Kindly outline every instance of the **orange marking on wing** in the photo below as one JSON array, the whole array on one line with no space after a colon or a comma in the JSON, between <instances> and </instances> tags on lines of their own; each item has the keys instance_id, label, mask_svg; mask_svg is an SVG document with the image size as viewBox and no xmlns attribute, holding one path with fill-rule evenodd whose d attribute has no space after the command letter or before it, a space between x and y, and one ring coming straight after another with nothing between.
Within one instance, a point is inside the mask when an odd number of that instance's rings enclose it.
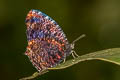
<instances>
[{"instance_id":1,"label":"orange marking on wing","mask_svg":"<svg viewBox=\"0 0 120 80\"><path fill-rule=\"evenodd\" d=\"M28 45L33 45L31 44L35 43L35 40L32 40L28 42Z\"/></svg>"},{"instance_id":2,"label":"orange marking on wing","mask_svg":"<svg viewBox=\"0 0 120 80\"><path fill-rule=\"evenodd\" d=\"M60 59L61 58L58 54L57 52L56 54L57 58Z\"/></svg>"},{"instance_id":3,"label":"orange marking on wing","mask_svg":"<svg viewBox=\"0 0 120 80\"><path fill-rule=\"evenodd\" d=\"M38 62L40 62L41 61L41 57L39 55L38 57Z\"/></svg>"},{"instance_id":4,"label":"orange marking on wing","mask_svg":"<svg viewBox=\"0 0 120 80\"><path fill-rule=\"evenodd\" d=\"M50 62L51 60L54 65L54 61L50 55Z\"/></svg>"}]
</instances>

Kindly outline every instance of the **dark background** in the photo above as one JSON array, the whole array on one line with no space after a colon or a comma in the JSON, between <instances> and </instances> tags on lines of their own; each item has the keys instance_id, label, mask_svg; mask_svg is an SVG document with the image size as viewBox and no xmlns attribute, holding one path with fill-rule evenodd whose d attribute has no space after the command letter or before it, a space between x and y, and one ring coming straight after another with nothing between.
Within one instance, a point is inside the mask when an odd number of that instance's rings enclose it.
<instances>
[{"instance_id":1,"label":"dark background","mask_svg":"<svg viewBox=\"0 0 120 80\"><path fill-rule=\"evenodd\" d=\"M76 43L75 49L78 54L81 55L100 50L107 49L107 48L120 47L120 1L118 0L0 0L0 80L17 80L22 77L28 76L37 71L32 65L27 56L23 55L26 49L27 44L26 33L25 19L28 12L32 9L37 9L47 14L51 17L60 25L67 36L68 40L71 42L83 33L87 35L88 36L83 39L82 39ZM35 80L120 80L120 66L110 63L102 61L94 60L93 61L89 61L83 62L68 68L67 69L51 71L48 73L36 78Z\"/></svg>"}]
</instances>

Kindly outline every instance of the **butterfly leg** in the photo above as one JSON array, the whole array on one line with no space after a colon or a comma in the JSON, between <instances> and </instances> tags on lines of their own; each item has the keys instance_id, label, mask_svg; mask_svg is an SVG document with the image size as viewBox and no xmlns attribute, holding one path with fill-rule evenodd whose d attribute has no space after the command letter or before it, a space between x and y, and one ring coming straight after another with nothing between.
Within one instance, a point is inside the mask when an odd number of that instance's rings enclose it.
<instances>
[{"instance_id":1,"label":"butterfly leg","mask_svg":"<svg viewBox=\"0 0 120 80\"><path fill-rule=\"evenodd\" d=\"M75 54L78 58L80 56L73 50L74 56Z\"/></svg>"},{"instance_id":2,"label":"butterfly leg","mask_svg":"<svg viewBox=\"0 0 120 80\"><path fill-rule=\"evenodd\" d=\"M76 58L73 52L71 53L74 59L75 58Z\"/></svg>"},{"instance_id":3,"label":"butterfly leg","mask_svg":"<svg viewBox=\"0 0 120 80\"><path fill-rule=\"evenodd\" d=\"M66 60L66 57L63 61L64 64Z\"/></svg>"},{"instance_id":4,"label":"butterfly leg","mask_svg":"<svg viewBox=\"0 0 120 80\"><path fill-rule=\"evenodd\" d=\"M80 56L73 50L71 53L74 59L75 58Z\"/></svg>"}]
</instances>

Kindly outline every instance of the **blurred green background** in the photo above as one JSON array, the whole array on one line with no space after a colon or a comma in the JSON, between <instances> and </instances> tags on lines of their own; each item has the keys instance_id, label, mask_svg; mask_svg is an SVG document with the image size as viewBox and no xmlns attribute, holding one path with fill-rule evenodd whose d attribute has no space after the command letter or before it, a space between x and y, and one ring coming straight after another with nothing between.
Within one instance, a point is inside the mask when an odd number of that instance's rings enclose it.
<instances>
[{"instance_id":1,"label":"blurred green background","mask_svg":"<svg viewBox=\"0 0 120 80\"><path fill-rule=\"evenodd\" d=\"M28 76L37 71L32 65L27 56L23 55L26 49L27 44L26 33L25 19L28 12L32 9L38 9L47 14L51 17L60 25L67 36L68 40L71 42L83 33L87 35L88 36L83 39L82 39L76 43L75 49L78 54L81 55L100 50L107 49L107 48L120 47L120 1L118 0L0 0L0 80L17 80L22 77ZM83 62L68 68L67 69L51 71L48 73L36 78L35 80L120 80L120 66L118 66L114 64L102 61L94 60L93 61L89 61Z\"/></svg>"}]
</instances>

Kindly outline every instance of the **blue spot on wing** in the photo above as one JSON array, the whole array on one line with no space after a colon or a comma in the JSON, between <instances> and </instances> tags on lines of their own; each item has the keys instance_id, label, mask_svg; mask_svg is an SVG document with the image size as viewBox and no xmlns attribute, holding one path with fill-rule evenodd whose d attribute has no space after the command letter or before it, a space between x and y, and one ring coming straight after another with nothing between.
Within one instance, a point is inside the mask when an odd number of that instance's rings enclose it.
<instances>
[{"instance_id":1,"label":"blue spot on wing","mask_svg":"<svg viewBox=\"0 0 120 80\"><path fill-rule=\"evenodd\" d=\"M41 38L45 37L44 36L44 35L43 31L42 31L38 33L38 37Z\"/></svg>"},{"instance_id":2,"label":"blue spot on wing","mask_svg":"<svg viewBox=\"0 0 120 80\"><path fill-rule=\"evenodd\" d=\"M36 30L30 30L28 31L27 32L27 37L28 41L34 39L38 38L42 38L46 36L45 35L43 31L38 30L34 31Z\"/></svg>"},{"instance_id":3,"label":"blue spot on wing","mask_svg":"<svg viewBox=\"0 0 120 80\"><path fill-rule=\"evenodd\" d=\"M48 16L48 18L50 21L54 21L54 24L57 25L58 25L53 19L46 14L40 11L41 10L35 10L33 9L31 10L37 13L40 12L41 14L42 16L43 14L43 18L44 17ZM38 18L34 19L34 21L42 23L43 22L39 19Z\"/></svg>"},{"instance_id":4,"label":"blue spot on wing","mask_svg":"<svg viewBox=\"0 0 120 80\"><path fill-rule=\"evenodd\" d=\"M31 23L35 22L35 19L33 18L31 19L30 20Z\"/></svg>"},{"instance_id":5,"label":"blue spot on wing","mask_svg":"<svg viewBox=\"0 0 120 80\"><path fill-rule=\"evenodd\" d=\"M34 22L39 22L41 20L38 18L32 18Z\"/></svg>"}]
</instances>

